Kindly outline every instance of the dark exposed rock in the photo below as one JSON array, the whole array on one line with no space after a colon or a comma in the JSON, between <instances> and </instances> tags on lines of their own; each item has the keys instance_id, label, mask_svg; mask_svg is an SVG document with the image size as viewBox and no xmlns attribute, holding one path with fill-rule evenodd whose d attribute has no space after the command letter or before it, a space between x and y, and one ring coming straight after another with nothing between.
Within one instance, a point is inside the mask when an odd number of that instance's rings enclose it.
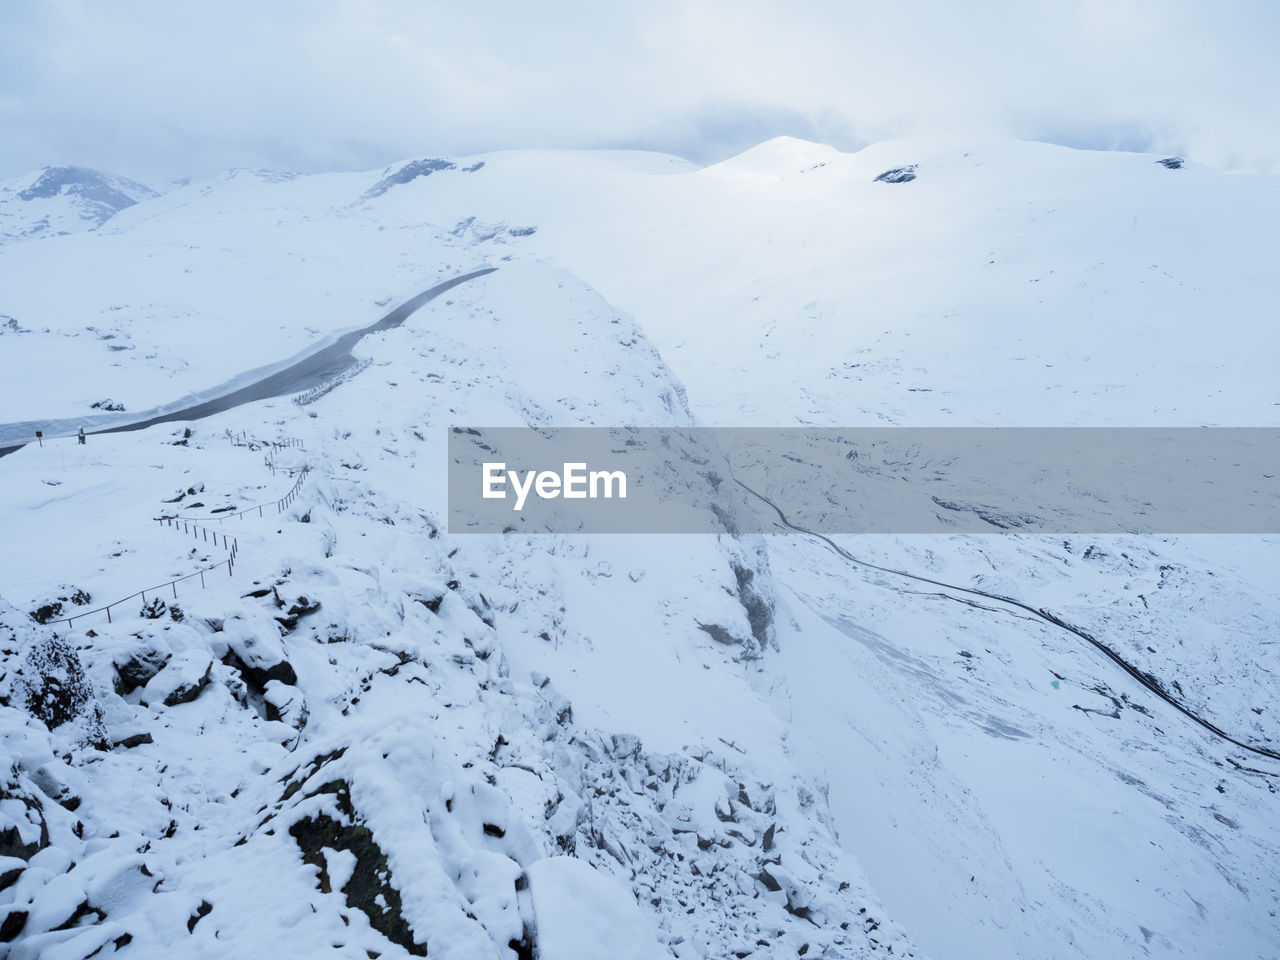
<instances>
[{"instance_id":1,"label":"dark exposed rock","mask_svg":"<svg viewBox=\"0 0 1280 960\"><path fill-rule=\"evenodd\" d=\"M444 599L444 595L438 595L426 597L416 595L411 598L433 613L438 613Z\"/></svg>"},{"instance_id":2,"label":"dark exposed rock","mask_svg":"<svg viewBox=\"0 0 1280 960\"><path fill-rule=\"evenodd\" d=\"M11 942L20 934L26 923L28 915L25 911L14 910L10 912L0 924L0 942Z\"/></svg>"},{"instance_id":3,"label":"dark exposed rock","mask_svg":"<svg viewBox=\"0 0 1280 960\"><path fill-rule=\"evenodd\" d=\"M20 866L0 872L0 892L13 885L25 870L25 866Z\"/></svg>"},{"instance_id":4,"label":"dark exposed rock","mask_svg":"<svg viewBox=\"0 0 1280 960\"><path fill-rule=\"evenodd\" d=\"M714 640L719 643L727 645L737 645L743 642L742 638L736 636L723 626L718 624L705 624L697 621L698 628L704 631Z\"/></svg>"},{"instance_id":5,"label":"dark exposed rock","mask_svg":"<svg viewBox=\"0 0 1280 960\"><path fill-rule=\"evenodd\" d=\"M30 612L30 616L37 622L41 624L47 624L57 619L62 615L63 605L60 601L51 601L38 607Z\"/></svg>"},{"instance_id":6,"label":"dark exposed rock","mask_svg":"<svg viewBox=\"0 0 1280 960\"><path fill-rule=\"evenodd\" d=\"M451 161L440 158L424 158L408 162L385 175L364 193L360 199L369 200L382 195L395 186L408 183L417 178L428 176L435 172L455 169L456 165Z\"/></svg>"},{"instance_id":7,"label":"dark exposed rock","mask_svg":"<svg viewBox=\"0 0 1280 960\"><path fill-rule=\"evenodd\" d=\"M0 856L17 858L23 860L28 860L48 843L47 830L41 815L42 831L41 840L28 843L22 842L21 833L15 825L0 831Z\"/></svg>"},{"instance_id":8,"label":"dark exposed rock","mask_svg":"<svg viewBox=\"0 0 1280 960\"><path fill-rule=\"evenodd\" d=\"M175 503L180 502L185 496L193 496L204 491L206 486L202 483L177 491L173 497L169 499L164 499L160 502L167 503ZM222 512L219 510L212 510L213 513ZM223 508L229 510L234 508ZM190 506L197 506L195 503Z\"/></svg>"},{"instance_id":9,"label":"dark exposed rock","mask_svg":"<svg viewBox=\"0 0 1280 960\"><path fill-rule=\"evenodd\" d=\"M881 182L894 184L910 182L916 178L917 163L904 166L892 168L883 172L874 178L874 182Z\"/></svg>"},{"instance_id":10,"label":"dark exposed rock","mask_svg":"<svg viewBox=\"0 0 1280 960\"><path fill-rule=\"evenodd\" d=\"M313 601L304 596L299 596L288 608L283 615L275 618L287 632L293 631L301 618L320 609L321 605L319 601ZM281 602L277 594L277 602Z\"/></svg>"},{"instance_id":11,"label":"dark exposed rock","mask_svg":"<svg viewBox=\"0 0 1280 960\"><path fill-rule=\"evenodd\" d=\"M90 917L93 917L92 923L100 922L106 918L106 913L99 908L92 906L86 901L79 904L61 925L51 928L56 931L69 930L81 925L83 921Z\"/></svg>"},{"instance_id":12,"label":"dark exposed rock","mask_svg":"<svg viewBox=\"0 0 1280 960\"><path fill-rule=\"evenodd\" d=\"M268 720L286 722L299 731L304 729L309 718L309 709L300 690L294 687L287 687L275 683L268 686L262 697L264 711Z\"/></svg>"},{"instance_id":13,"label":"dark exposed rock","mask_svg":"<svg viewBox=\"0 0 1280 960\"><path fill-rule=\"evenodd\" d=\"M764 886L769 892L779 892L782 888L776 879L769 873L767 869L762 868L758 874L754 878Z\"/></svg>"},{"instance_id":14,"label":"dark exposed rock","mask_svg":"<svg viewBox=\"0 0 1280 960\"><path fill-rule=\"evenodd\" d=\"M306 772L290 780L286 787L281 799L283 801L288 799L300 789L304 782L316 774L321 768L345 755L347 747L340 747L330 752L318 755L308 762ZM323 787L315 792L326 792ZM289 778L294 776L290 773Z\"/></svg>"},{"instance_id":15,"label":"dark exposed rock","mask_svg":"<svg viewBox=\"0 0 1280 960\"><path fill-rule=\"evenodd\" d=\"M349 822L343 822L323 813L297 821L288 830L297 843L305 861L319 870L318 886L323 893L333 892L323 852L324 848L349 851L356 856L356 864L349 881L339 892L344 893L348 906L364 911L373 928L414 956L428 956L427 945L416 940L412 929L402 915L402 901L385 856L368 828L355 820L348 783L338 780L324 784L313 794L330 793L336 796L338 809Z\"/></svg>"},{"instance_id":16,"label":"dark exposed rock","mask_svg":"<svg viewBox=\"0 0 1280 960\"><path fill-rule=\"evenodd\" d=\"M116 742L115 746L129 749L154 742L152 735L148 732L144 732L135 734Z\"/></svg>"},{"instance_id":17,"label":"dark exposed rock","mask_svg":"<svg viewBox=\"0 0 1280 960\"><path fill-rule=\"evenodd\" d=\"M1168 169L1175 170L1181 168L1185 162L1184 158L1177 156L1171 156L1155 161L1160 165Z\"/></svg>"},{"instance_id":18,"label":"dark exposed rock","mask_svg":"<svg viewBox=\"0 0 1280 960\"><path fill-rule=\"evenodd\" d=\"M238 671L248 685L257 695L261 696L268 682L275 680L290 686L297 685L297 675L289 661L281 660L267 667L246 664L235 652L229 651L223 658L223 663Z\"/></svg>"},{"instance_id":19,"label":"dark exposed rock","mask_svg":"<svg viewBox=\"0 0 1280 960\"><path fill-rule=\"evenodd\" d=\"M212 905L207 901L203 900L195 912L188 918L187 927L189 933L193 933L195 928L199 921L209 914L213 909Z\"/></svg>"},{"instance_id":20,"label":"dark exposed rock","mask_svg":"<svg viewBox=\"0 0 1280 960\"><path fill-rule=\"evenodd\" d=\"M202 675L193 682L181 684L165 697L164 704L169 707L192 702L197 699L210 682L212 677L212 664L211 662Z\"/></svg>"},{"instance_id":21,"label":"dark exposed rock","mask_svg":"<svg viewBox=\"0 0 1280 960\"><path fill-rule=\"evenodd\" d=\"M116 675L113 686L117 694L124 696L145 685L167 664L171 657L169 652L161 650L152 644L135 652L122 662L114 665Z\"/></svg>"},{"instance_id":22,"label":"dark exposed rock","mask_svg":"<svg viewBox=\"0 0 1280 960\"><path fill-rule=\"evenodd\" d=\"M932 502L944 509L957 512L971 512L987 523L998 529L1017 529L1035 525L1040 522L1038 517L1025 513L1012 513L1000 508L986 505L944 500L931 495Z\"/></svg>"},{"instance_id":23,"label":"dark exposed rock","mask_svg":"<svg viewBox=\"0 0 1280 960\"><path fill-rule=\"evenodd\" d=\"M91 595L83 589L72 587L63 587L55 598L50 598L43 603L39 603L35 609L30 612L32 619L41 624L47 624L61 618L68 604L80 606L87 605L91 600Z\"/></svg>"},{"instance_id":24,"label":"dark exposed rock","mask_svg":"<svg viewBox=\"0 0 1280 960\"><path fill-rule=\"evenodd\" d=\"M774 624L773 607L768 598L757 589L754 570L735 562L732 567L738 587L738 597L747 615L752 632L760 650L764 650L773 640Z\"/></svg>"}]
</instances>

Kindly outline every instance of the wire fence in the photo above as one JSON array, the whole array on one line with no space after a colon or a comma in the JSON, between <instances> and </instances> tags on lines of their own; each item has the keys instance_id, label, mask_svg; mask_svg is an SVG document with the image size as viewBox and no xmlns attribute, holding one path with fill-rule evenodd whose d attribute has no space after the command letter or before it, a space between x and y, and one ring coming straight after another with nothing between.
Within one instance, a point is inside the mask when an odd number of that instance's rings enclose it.
<instances>
[{"instance_id":1,"label":"wire fence","mask_svg":"<svg viewBox=\"0 0 1280 960\"><path fill-rule=\"evenodd\" d=\"M270 448L273 452L288 448L306 449L304 443L300 438L286 437L278 440L264 441L256 440L245 431L233 434L228 430L227 437L235 446L246 446L252 449Z\"/></svg>"},{"instance_id":2,"label":"wire fence","mask_svg":"<svg viewBox=\"0 0 1280 960\"><path fill-rule=\"evenodd\" d=\"M222 535L223 544L229 551L227 559L192 573L140 591L98 608L80 613L70 617L58 618L54 623L66 623L68 628L72 628L76 620L105 612L108 624L112 622L111 610L137 598L141 598L143 605L147 604L147 594L151 593L154 598L162 597L165 590L171 591L172 599L177 599L177 585L199 577L202 590L206 585L206 575L221 571L225 566L228 576L233 576L235 560L238 555L238 545L235 539ZM212 532L216 545L218 533L191 525L182 524L184 532L190 532L196 537L200 537L202 532L206 542ZM176 518L159 518L159 523L177 526L178 522Z\"/></svg>"},{"instance_id":3,"label":"wire fence","mask_svg":"<svg viewBox=\"0 0 1280 960\"><path fill-rule=\"evenodd\" d=\"M260 517L265 516L265 509L274 508L277 513L281 513L289 507L297 498L299 492L309 472L309 466L305 465L300 468L296 481L292 488L282 497L275 501L251 506L238 512L225 511L219 516L196 518L176 516L168 519L172 519L193 524L200 522L222 522L228 519L240 519L247 515L254 514Z\"/></svg>"},{"instance_id":4,"label":"wire fence","mask_svg":"<svg viewBox=\"0 0 1280 960\"><path fill-rule=\"evenodd\" d=\"M65 623L69 629L73 627L74 621L105 612L108 624L112 622L111 610L140 597L145 607L149 593L155 598L161 598L169 590L172 599L177 599L177 585L198 578L202 589L206 587L206 574L212 574L225 568L228 576L233 576L238 553L238 540L233 536L180 516L164 516L156 518L156 522L206 543L211 542L215 546L221 544L228 552L227 559L203 568L193 573L144 589L100 607L68 617L59 617L49 622L57 624ZM271 503L256 505L243 511L214 518L201 518L206 522L210 520L221 521L230 518L241 518L256 511L259 516L265 516L265 508L274 507L280 514L295 502L310 468L304 464L294 485L284 496Z\"/></svg>"},{"instance_id":5,"label":"wire fence","mask_svg":"<svg viewBox=\"0 0 1280 960\"><path fill-rule=\"evenodd\" d=\"M324 381L309 389L292 397L292 402L300 408L319 399L337 387L351 379L373 364L372 359L365 358L358 361L351 367L336 376Z\"/></svg>"},{"instance_id":6,"label":"wire fence","mask_svg":"<svg viewBox=\"0 0 1280 960\"><path fill-rule=\"evenodd\" d=\"M273 476L282 471L287 469L292 477L294 469L277 464L277 455L283 451L291 449L300 449L305 450L304 442L299 438L287 437L277 440L264 441L255 439L246 430L233 434L229 429L225 435L234 446L247 447L252 450L258 450L265 449L264 463Z\"/></svg>"},{"instance_id":7,"label":"wire fence","mask_svg":"<svg viewBox=\"0 0 1280 960\"><path fill-rule=\"evenodd\" d=\"M287 470L290 476L294 476L294 467L277 463L277 454L286 447L271 447L264 456L264 463L270 471L273 477L279 472Z\"/></svg>"}]
</instances>

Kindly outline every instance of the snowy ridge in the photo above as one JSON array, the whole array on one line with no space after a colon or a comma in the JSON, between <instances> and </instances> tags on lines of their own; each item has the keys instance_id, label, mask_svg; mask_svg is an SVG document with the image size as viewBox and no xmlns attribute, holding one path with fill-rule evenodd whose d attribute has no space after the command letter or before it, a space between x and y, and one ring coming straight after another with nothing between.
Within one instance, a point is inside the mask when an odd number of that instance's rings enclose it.
<instances>
[{"instance_id":1,"label":"snowy ridge","mask_svg":"<svg viewBox=\"0 0 1280 960\"><path fill-rule=\"evenodd\" d=\"M239 536L256 571L183 601L181 619L127 620L98 628L79 651L115 752L95 755L65 738L40 761L73 782L79 821L28 857L19 882L6 893L15 957L120 944L134 951L214 956L238 943L296 954L329 949L453 957L520 957L556 939L557 902L586 895L611 917L630 901L629 916L601 927L594 954L699 957L731 954L863 956L910 951L835 840L818 788L788 768L776 724L739 721L768 709L735 672L760 673L774 641L767 625L750 623L744 598L769 594L767 560L751 545L705 541L677 570L643 564L627 543L528 540L497 565L489 555L501 542L451 541L438 529L444 491L430 470L451 422L662 422L685 417L682 390L634 326L562 271L514 262L360 346L379 365L299 412L284 399L220 415L173 447L163 426L137 435L95 435L69 483L98 505L96 475L122 454L192 472L185 516L213 516L234 501L242 450L218 441L223 422L263 431L281 417L305 440L317 479L280 522L247 518ZM701 693L654 725L611 727L611 716L644 717L661 687L641 686L627 704L607 689L571 701L552 675L588 690L572 673L624 672L632 654L659 666L693 655ZM581 586L610 579L608 554L631 557L626 604L629 618L668 638L649 650L598 629L593 612L567 599ZM552 338L575 362L556 371L512 362L529 348L522 339ZM136 878L145 867L149 885L125 903L104 901L95 877ZM6 459L5 469L36 479L50 462L30 446ZM51 796L21 781L35 831ZM152 801L115 786L123 780L156 783ZM19 722L25 714L12 694L3 716ZM174 556L174 544L155 542L147 557ZM707 703L725 712L721 723L701 722ZM649 930L649 945L617 938L636 929ZM603 378L616 386L607 401L590 387ZM7 729L26 745L31 718ZM528 304L529 284L558 294ZM685 599L655 610L652 594ZM97 844L91 859L76 830ZM586 868L556 866L566 854ZM549 577L535 586L520 569ZM716 640L698 624L717 623ZM93 779L74 776L86 761Z\"/></svg>"},{"instance_id":2,"label":"snowy ridge","mask_svg":"<svg viewBox=\"0 0 1280 960\"><path fill-rule=\"evenodd\" d=\"M13 241L96 229L122 210L158 195L154 190L130 180L83 167L61 166L44 168L38 173L0 184L0 245Z\"/></svg>"},{"instance_id":3,"label":"snowy ridge","mask_svg":"<svg viewBox=\"0 0 1280 960\"><path fill-rule=\"evenodd\" d=\"M582 958L653 957L1275 957L1280 896L1280 764L1260 752L1278 750L1275 541L1265 537L666 537L454 536L444 529L446 431L470 425L1275 424L1274 327L1262 321L1277 289L1267 242L1280 202L1276 180L1010 141L896 141L851 154L786 139L706 169L649 154L526 151L307 178L239 174L135 204L92 233L7 245L0 257L0 310L19 322L3 335L7 420L73 417L104 396L141 410L281 359L480 261L499 264L354 347L365 372L299 409L285 397L256 401L193 423L24 448L0 460L0 516L13 543L67 543L66 551L0 555L0 732L8 765L0 815L0 939L15 957L305 955ZM28 613L61 598L121 596L154 571L189 574L208 552L146 523L175 498L197 524L279 494L256 454L222 439L235 431L302 438L313 478L285 513L243 520L238 574L166 612L68 633L32 623ZM73 289L47 283L73 255L90 281ZM1156 695L1144 678L1239 744L1222 740ZM85 383L60 384L44 372L65 365L86 368ZM1081 639L1101 639L1132 672ZM788 491L760 490L785 514ZM252 358L231 346L253 336Z\"/></svg>"}]
</instances>

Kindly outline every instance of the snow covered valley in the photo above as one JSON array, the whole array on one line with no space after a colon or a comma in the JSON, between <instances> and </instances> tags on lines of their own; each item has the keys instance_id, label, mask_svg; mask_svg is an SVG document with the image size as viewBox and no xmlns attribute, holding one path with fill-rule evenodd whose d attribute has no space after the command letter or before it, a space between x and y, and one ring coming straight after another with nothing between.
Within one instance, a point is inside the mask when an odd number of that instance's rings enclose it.
<instances>
[{"instance_id":1,"label":"snow covered valley","mask_svg":"<svg viewBox=\"0 0 1280 960\"><path fill-rule=\"evenodd\" d=\"M16 958L292 956L499 958L1280 957L1279 545L1273 537L803 536L460 536L446 530L445 437L454 426L1277 425L1274 227L1280 202L1276 178L1161 166L1158 156L1086 152L1017 141L893 141L852 154L783 138L709 168L650 153L529 151L409 162L365 174L293 175L246 170L160 193L90 171L32 174L0 195L0 432L51 423L44 439L0 458L0 948ZM121 424L210 399L272 373L438 283L488 268L350 348L359 365L305 403L267 395L202 418L74 439L74 424Z\"/></svg>"}]
</instances>

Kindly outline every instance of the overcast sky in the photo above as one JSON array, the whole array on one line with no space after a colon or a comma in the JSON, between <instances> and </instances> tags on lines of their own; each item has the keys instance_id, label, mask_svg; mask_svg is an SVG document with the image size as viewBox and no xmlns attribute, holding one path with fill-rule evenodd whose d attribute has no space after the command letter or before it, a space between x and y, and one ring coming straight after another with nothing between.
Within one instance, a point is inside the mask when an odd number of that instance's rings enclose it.
<instances>
[{"instance_id":1,"label":"overcast sky","mask_svg":"<svg viewBox=\"0 0 1280 960\"><path fill-rule=\"evenodd\" d=\"M1269 0L1135 0L823 2L619 0L450 0L221 0L189 4L165 0L0 0L0 176L13 176L47 164L78 163L149 180L212 174L233 165L309 170L368 169L410 156L471 153L520 146L645 147L711 162L783 133L853 149L884 138L934 132L1003 133L1077 146L1178 152L1221 168L1280 171L1280 6Z\"/></svg>"}]
</instances>

